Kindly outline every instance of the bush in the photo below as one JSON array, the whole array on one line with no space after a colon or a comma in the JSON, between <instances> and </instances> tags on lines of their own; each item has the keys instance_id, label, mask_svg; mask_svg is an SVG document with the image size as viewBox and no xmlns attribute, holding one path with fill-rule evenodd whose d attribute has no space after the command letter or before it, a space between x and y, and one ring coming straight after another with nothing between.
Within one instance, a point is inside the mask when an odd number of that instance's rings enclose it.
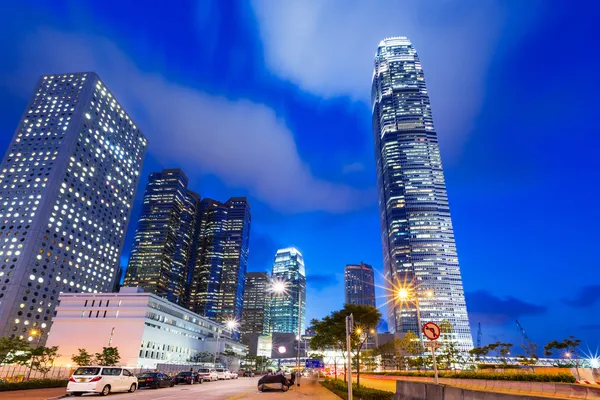
<instances>
[{"instance_id":1,"label":"bush","mask_svg":"<svg viewBox=\"0 0 600 400\"><path fill-rule=\"evenodd\" d=\"M41 379L39 380L34 380L18 382L0 382L0 392L5 391L21 390L30 389L52 388L67 387L68 380Z\"/></svg>"},{"instance_id":2,"label":"bush","mask_svg":"<svg viewBox=\"0 0 600 400\"><path fill-rule=\"evenodd\" d=\"M570 383L575 383L577 379L572 375L567 373L549 374L542 374L519 372L499 373L468 371L448 372L442 371L438 373L440 378L467 379L499 380L512 381L541 382ZM404 376L409 377L434 377L434 372L420 372L398 371L392 372L370 373L362 373L365 375Z\"/></svg>"},{"instance_id":3,"label":"bush","mask_svg":"<svg viewBox=\"0 0 600 400\"><path fill-rule=\"evenodd\" d=\"M359 389L356 384L353 384L353 396L362 400L392 400L395 393L369 388L362 386ZM343 399L347 399L347 395L348 389L346 381L327 379L319 383Z\"/></svg>"}]
</instances>

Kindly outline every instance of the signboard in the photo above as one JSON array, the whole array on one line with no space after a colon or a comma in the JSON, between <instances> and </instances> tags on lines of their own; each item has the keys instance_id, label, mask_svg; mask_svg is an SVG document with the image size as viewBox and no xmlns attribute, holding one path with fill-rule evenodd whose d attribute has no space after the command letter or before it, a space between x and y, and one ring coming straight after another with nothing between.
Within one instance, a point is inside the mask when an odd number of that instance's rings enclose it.
<instances>
[{"instance_id":1,"label":"signboard","mask_svg":"<svg viewBox=\"0 0 600 400\"><path fill-rule=\"evenodd\" d=\"M433 350L442 347L442 343L435 341L430 341L425 344L426 347Z\"/></svg>"},{"instance_id":2,"label":"signboard","mask_svg":"<svg viewBox=\"0 0 600 400\"><path fill-rule=\"evenodd\" d=\"M423 326L422 331L425 337L430 340L437 340L440 336L441 332L439 326L436 324L432 322L428 322Z\"/></svg>"},{"instance_id":3,"label":"signboard","mask_svg":"<svg viewBox=\"0 0 600 400\"><path fill-rule=\"evenodd\" d=\"M307 359L305 364L306 368L310 368L315 369L320 368L324 368L324 364L323 360L315 359Z\"/></svg>"}]
</instances>

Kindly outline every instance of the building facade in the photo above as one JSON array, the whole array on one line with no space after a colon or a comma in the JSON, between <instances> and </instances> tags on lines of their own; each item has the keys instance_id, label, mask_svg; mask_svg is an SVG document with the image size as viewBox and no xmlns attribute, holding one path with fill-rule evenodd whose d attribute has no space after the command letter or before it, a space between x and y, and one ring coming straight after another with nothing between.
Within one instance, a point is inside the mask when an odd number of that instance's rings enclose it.
<instances>
[{"instance_id":1,"label":"building facade","mask_svg":"<svg viewBox=\"0 0 600 400\"><path fill-rule=\"evenodd\" d=\"M249 203L245 197L234 197L223 203L207 198L203 199L200 204L200 216L199 221L197 255L191 281L188 308L199 314L218 321L241 320L242 314L244 289L249 247L249 240L251 219Z\"/></svg>"},{"instance_id":2,"label":"building facade","mask_svg":"<svg viewBox=\"0 0 600 400\"><path fill-rule=\"evenodd\" d=\"M297 249L292 247L278 250L275 257L272 273L272 279L274 283L280 283L285 285L285 293L280 293L272 292L270 326L269 331L272 333L294 333L300 336L306 327L305 319L306 315L306 278L304 261L302 255Z\"/></svg>"},{"instance_id":3,"label":"building facade","mask_svg":"<svg viewBox=\"0 0 600 400\"><path fill-rule=\"evenodd\" d=\"M423 71L419 58L411 42L405 36L384 39L377 48L372 85L373 130L376 156L385 276L389 296L393 297L387 314L390 332L419 332L416 304L420 305L421 319L438 323L448 319L454 326L454 338L464 351L473 347L470 330L439 148ZM412 298L407 301L398 301L396 292L403 286L409 286Z\"/></svg>"},{"instance_id":4,"label":"building facade","mask_svg":"<svg viewBox=\"0 0 600 400\"><path fill-rule=\"evenodd\" d=\"M57 305L59 293L85 292L90 293L110 291L114 286L126 231L147 145L147 139L96 74L88 72L42 76L18 126L0 167L0 234L3 238L0 242L0 336L17 336L33 341L32 328L42 332L44 341Z\"/></svg>"},{"instance_id":5,"label":"building facade","mask_svg":"<svg viewBox=\"0 0 600 400\"><path fill-rule=\"evenodd\" d=\"M243 311L241 321L241 330L242 336L250 334L260 334L267 333L269 328L269 320L271 300L269 291L271 279L266 272L248 272L246 275L246 281L244 295Z\"/></svg>"},{"instance_id":6,"label":"building facade","mask_svg":"<svg viewBox=\"0 0 600 400\"><path fill-rule=\"evenodd\" d=\"M58 346L61 355L54 365L66 365L72 363L71 356L78 353L78 348L84 348L91 353L101 352L103 347L109 346L118 347L121 358L120 365L135 368L156 368L158 364L197 364L203 351L214 355L203 361L210 363L222 352L231 350L243 358L246 352L246 347L232 340L232 331L225 326L193 313L184 308L155 295L142 292L140 288L123 287L119 293L79 294L61 293L56 317L48 337L48 346Z\"/></svg>"},{"instance_id":7,"label":"building facade","mask_svg":"<svg viewBox=\"0 0 600 400\"><path fill-rule=\"evenodd\" d=\"M376 307L374 277L374 272L372 266L361 262L360 264L350 264L345 266L345 303L368 305Z\"/></svg>"},{"instance_id":8,"label":"building facade","mask_svg":"<svg viewBox=\"0 0 600 400\"><path fill-rule=\"evenodd\" d=\"M181 169L166 169L162 171L150 174L144 195L143 206L137 228L124 282L125 286L136 286L181 305L186 305L186 292L188 284L188 278L192 270L195 258L196 234L200 198L197 194L187 189L188 179Z\"/></svg>"}]
</instances>

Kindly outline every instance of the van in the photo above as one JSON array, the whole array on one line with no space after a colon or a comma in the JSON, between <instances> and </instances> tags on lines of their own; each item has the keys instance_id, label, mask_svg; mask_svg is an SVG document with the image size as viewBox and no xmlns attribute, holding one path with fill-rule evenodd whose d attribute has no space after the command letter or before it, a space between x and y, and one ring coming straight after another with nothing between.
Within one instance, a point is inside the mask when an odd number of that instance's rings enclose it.
<instances>
[{"instance_id":1,"label":"van","mask_svg":"<svg viewBox=\"0 0 600 400\"><path fill-rule=\"evenodd\" d=\"M135 392L138 386L137 377L128 370L120 367L108 366L83 366L76 369L70 378L67 387L66 393L76 396L80 396L85 393L98 393L105 396L113 392Z\"/></svg>"}]
</instances>

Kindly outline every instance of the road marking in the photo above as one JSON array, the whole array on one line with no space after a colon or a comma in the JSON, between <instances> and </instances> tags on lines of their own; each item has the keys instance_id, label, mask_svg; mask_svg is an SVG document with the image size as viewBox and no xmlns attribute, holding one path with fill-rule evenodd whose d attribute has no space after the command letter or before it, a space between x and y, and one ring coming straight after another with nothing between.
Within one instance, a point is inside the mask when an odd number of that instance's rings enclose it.
<instances>
[{"instance_id":1,"label":"road marking","mask_svg":"<svg viewBox=\"0 0 600 400\"><path fill-rule=\"evenodd\" d=\"M233 400L238 399L247 395L255 391L255 389L254 389L247 391L243 393L236 395L233 396L226 399L227 400Z\"/></svg>"}]
</instances>

